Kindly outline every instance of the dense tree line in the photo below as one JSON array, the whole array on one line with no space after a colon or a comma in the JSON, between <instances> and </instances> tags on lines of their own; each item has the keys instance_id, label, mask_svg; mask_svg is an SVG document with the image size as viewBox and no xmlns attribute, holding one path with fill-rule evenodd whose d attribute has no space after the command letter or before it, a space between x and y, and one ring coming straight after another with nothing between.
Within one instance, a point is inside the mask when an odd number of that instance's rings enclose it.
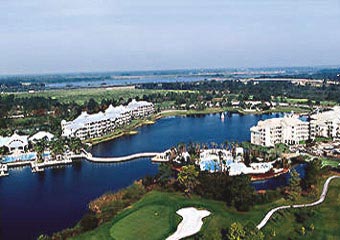
<instances>
[{"instance_id":1,"label":"dense tree line","mask_svg":"<svg viewBox=\"0 0 340 240\"><path fill-rule=\"evenodd\" d=\"M225 201L228 206L234 206L237 210L242 211L249 211L254 204L255 196L255 190L251 185L250 176L246 175L233 176L229 176L223 173L218 173L212 174L208 172L200 172L198 179L199 184L196 188L196 192L200 195L206 198L210 198L216 200Z\"/></svg>"},{"instance_id":2,"label":"dense tree line","mask_svg":"<svg viewBox=\"0 0 340 240\"><path fill-rule=\"evenodd\" d=\"M153 83L141 84L139 88L148 89L185 90L196 90L201 92L202 94L208 91L205 95L211 94L211 97L216 97L216 92L222 91L227 92L230 94L235 94L240 95L240 100L248 100L250 96L252 96L252 100L267 101L271 100L271 96L279 97L298 98L305 98L317 101L323 101L323 100L340 102L340 98L339 94L340 89L340 85L336 85L317 87L309 85L303 86L284 81L269 81L261 82L249 81L246 85L243 81L236 80L226 81L211 81L189 82L164 83L160 84Z\"/></svg>"},{"instance_id":3,"label":"dense tree line","mask_svg":"<svg viewBox=\"0 0 340 240\"><path fill-rule=\"evenodd\" d=\"M340 75L339 77L340 69L336 68L332 69L322 69L316 72L310 73L311 72L306 73L292 74L277 74L269 76L267 75L260 76L259 78L282 78L301 79L323 79L327 80L340 81Z\"/></svg>"}]
</instances>

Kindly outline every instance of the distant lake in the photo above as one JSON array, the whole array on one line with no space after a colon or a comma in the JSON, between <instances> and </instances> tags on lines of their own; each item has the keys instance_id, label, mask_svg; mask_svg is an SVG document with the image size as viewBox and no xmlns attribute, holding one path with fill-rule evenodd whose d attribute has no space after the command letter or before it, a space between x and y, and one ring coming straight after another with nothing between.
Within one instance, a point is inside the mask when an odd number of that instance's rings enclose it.
<instances>
[{"instance_id":1,"label":"distant lake","mask_svg":"<svg viewBox=\"0 0 340 240\"><path fill-rule=\"evenodd\" d=\"M74 88L85 87L96 87L115 86L119 86L132 85L146 83L160 83L183 82L193 82L206 79L204 77L192 76L140 76L142 77L128 78L121 78L117 77L112 79L72 79L69 81L58 82L52 83L46 83L46 88L63 88L70 87Z\"/></svg>"},{"instance_id":2,"label":"distant lake","mask_svg":"<svg viewBox=\"0 0 340 240\"><path fill-rule=\"evenodd\" d=\"M9 171L10 177L0 178L0 239L35 239L40 233L52 233L74 225L86 211L88 202L108 191L116 191L131 184L136 180L148 175L153 175L157 173L158 165L153 163L148 159L138 159L130 162L114 164L95 164L85 161L81 161L69 166L53 169L48 169L42 174L33 174L29 167L13 169ZM146 151L162 151L181 142L187 143L192 142L206 143L215 142L219 144L227 141L250 141L250 135L249 128L254 125L260 120L281 116L281 114L247 115L233 114L227 114L223 122L218 114L206 115L183 117L170 117L158 120L155 124L139 128L139 134L120 138L116 140L94 146L92 152L96 156L119 156Z\"/></svg>"}]
</instances>

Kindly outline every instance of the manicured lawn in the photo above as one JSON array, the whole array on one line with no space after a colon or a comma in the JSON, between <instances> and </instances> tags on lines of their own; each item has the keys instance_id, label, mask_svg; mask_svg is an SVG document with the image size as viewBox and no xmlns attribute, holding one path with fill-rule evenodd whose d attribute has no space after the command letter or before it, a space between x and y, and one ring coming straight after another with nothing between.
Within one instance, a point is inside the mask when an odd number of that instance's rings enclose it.
<instances>
[{"instance_id":1,"label":"manicured lawn","mask_svg":"<svg viewBox=\"0 0 340 240\"><path fill-rule=\"evenodd\" d=\"M125 98L123 99L134 98L137 96L142 97L144 94L147 95L155 93L159 93L164 94L171 91L176 92L188 92L190 91L174 90L157 90L139 89L135 89L126 87L124 88L97 88L75 89L70 89L50 90L41 92L37 92L33 94L25 93L17 93L15 97L25 98L29 98L33 96L39 96L48 98L57 99L61 102L65 102L68 103L73 101L79 104L83 104L86 100L87 101L91 98L95 99L96 101L100 103L102 99L114 98L118 100L121 96Z\"/></svg>"},{"instance_id":2,"label":"manicured lawn","mask_svg":"<svg viewBox=\"0 0 340 240\"><path fill-rule=\"evenodd\" d=\"M146 239L151 240L164 239L176 230L177 226L181 219L175 212L179 209L185 207L193 207L209 210L212 214L204 220L204 224L199 234L204 239L220 239L221 235L221 229L225 229L235 222L239 222L245 225L249 223L257 225L271 208L283 205L290 205L291 203L283 199L280 199L270 204L257 205L248 212L239 212L232 208L226 206L224 202L205 199L193 195L190 199L185 197L180 193L170 193L153 191L148 193L139 201L123 211L109 222L104 224L92 231L86 232L73 239L113 239L117 240L124 239ZM301 238L308 239L339 239L340 233L339 225L340 221L340 181L337 179L332 182L330 186L329 192L324 203L319 206L305 209L312 210L316 213L303 223L297 223L295 217L294 213L300 210L292 209L279 212L273 215L273 219L262 229L268 239L297 239ZM316 199L312 197L302 197L295 203L302 203L311 202ZM306 229L306 233L303 237L299 231L303 225ZM315 230L311 231L308 226L314 224ZM324 182L323 179L318 186L320 189ZM271 235L274 231L276 236L272 238Z\"/></svg>"},{"instance_id":3,"label":"manicured lawn","mask_svg":"<svg viewBox=\"0 0 340 240\"><path fill-rule=\"evenodd\" d=\"M303 104L308 102L308 99L304 98L299 98L301 99L297 98L288 98L285 100L289 103L301 103Z\"/></svg>"},{"instance_id":4,"label":"manicured lawn","mask_svg":"<svg viewBox=\"0 0 340 240\"><path fill-rule=\"evenodd\" d=\"M334 160L325 158L322 158L322 166L326 166L337 167L339 165L339 161Z\"/></svg>"},{"instance_id":5,"label":"manicured lawn","mask_svg":"<svg viewBox=\"0 0 340 240\"><path fill-rule=\"evenodd\" d=\"M180 220L180 218L176 213L177 210L184 207L195 207L201 209L206 209L212 212L212 215L206 218L200 234L207 239L211 239L211 236L220 236L220 229L229 227L233 222L238 221L244 224L250 222L257 224L267 211L273 204L268 204L255 207L251 211L246 213L238 212L233 208L227 207L224 202L205 199L195 196L189 199L178 193L167 193L155 191L149 193L142 199L116 216L111 222L107 223L92 231L83 234L74 239L102 239L101 236L105 236L105 239L145 239L152 240L163 239L175 231ZM283 200L273 203L279 205ZM160 214L157 217L155 211Z\"/></svg>"},{"instance_id":6,"label":"manicured lawn","mask_svg":"<svg viewBox=\"0 0 340 240\"><path fill-rule=\"evenodd\" d=\"M173 216L173 210L171 206L161 205L150 205L139 209L120 220L113 225L110 230L110 234L113 239L123 239L127 240L144 239L162 239L166 238L171 230L171 219Z\"/></svg>"}]
</instances>

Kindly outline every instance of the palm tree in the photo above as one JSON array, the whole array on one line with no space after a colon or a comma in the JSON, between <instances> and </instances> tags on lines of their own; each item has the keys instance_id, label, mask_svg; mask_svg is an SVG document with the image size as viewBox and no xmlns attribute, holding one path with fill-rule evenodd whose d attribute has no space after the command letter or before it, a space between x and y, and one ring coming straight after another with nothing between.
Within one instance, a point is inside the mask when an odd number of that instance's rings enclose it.
<instances>
[{"instance_id":1,"label":"palm tree","mask_svg":"<svg viewBox=\"0 0 340 240\"><path fill-rule=\"evenodd\" d=\"M196 155L199 156L200 154L201 145L198 143L196 145Z\"/></svg>"},{"instance_id":2,"label":"palm tree","mask_svg":"<svg viewBox=\"0 0 340 240\"><path fill-rule=\"evenodd\" d=\"M229 150L229 142L226 140L225 142L226 150Z\"/></svg>"},{"instance_id":3,"label":"palm tree","mask_svg":"<svg viewBox=\"0 0 340 240\"><path fill-rule=\"evenodd\" d=\"M222 151L218 151L219 161L220 167L220 171L222 171L223 167L223 162L224 162L223 158L223 154Z\"/></svg>"},{"instance_id":4,"label":"palm tree","mask_svg":"<svg viewBox=\"0 0 340 240\"><path fill-rule=\"evenodd\" d=\"M186 196L187 195L188 197L192 191L196 186L199 183L198 178L199 173L196 169L194 165L189 165L187 166L183 166L181 172L178 174L177 181L184 187Z\"/></svg>"},{"instance_id":5,"label":"palm tree","mask_svg":"<svg viewBox=\"0 0 340 240\"><path fill-rule=\"evenodd\" d=\"M172 172L171 165L169 164L164 163L160 164L158 168L159 170L159 183L163 186L167 184L169 180L172 176Z\"/></svg>"},{"instance_id":6,"label":"palm tree","mask_svg":"<svg viewBox=\"0 0 340 240\"><path fill-rule=\"evenodd\" d=\"M213 142L210 143L210 144L213 149L215 150L217 146L217 143Z\"/></svg>"},{"instance_id":7,"label":"palm tree","mask_svg":"<svg viewBox=\"0 0 340 240\"><path fill-rule=\"evenodd\" d=\"M182 154L185 150L185 143L179 143L178 146L178 150L179 154Z\"/></svg>"},{"instance_id":8,"label":"palm tree","mask_svg":"<svg viewBox=\"0 0 340 240\"><path fill-rule=\"evenodd\" d=\"M43 158L43 154L47 146L47 143L45 139L41 139L37 141L34 145L34 150L36 153L36 158L38 162L42 162L44 161Z\"/></svg>"},{"instance_id":9,"label":"palm tree","mask_svg":"<svg viewBox=\"0 0 340 240\"><path fill-rule=\"evenodd\" d=\"M79 154L80 152L83 147L83 145L80 139L78 138L71 138L69 142L69 146L70 150L74 153Z\"/></svg>"},{"instance_id":10,"label":"palm tree","mask_svg":"<svg viewBox=\"0 0 340 240\"><path fill-rule=\"evenodd\" d=\"M1 157L6 154L7 151L5 147L3 146L1 147L0 148L0 157Z\"/></svg>"},{"instance_id":11,"label":"palm tree","mask_svg":"<svg viewBox=\"0 0 340 240\"><path fill-rule=\"evenodd\" d=\"M51 155L54 160L55 158L56 160L57 156L64 154L65 150L65 148L64 141L61 139L58 139L54 140L51 144Z\"/></svg>"}]
</instances>

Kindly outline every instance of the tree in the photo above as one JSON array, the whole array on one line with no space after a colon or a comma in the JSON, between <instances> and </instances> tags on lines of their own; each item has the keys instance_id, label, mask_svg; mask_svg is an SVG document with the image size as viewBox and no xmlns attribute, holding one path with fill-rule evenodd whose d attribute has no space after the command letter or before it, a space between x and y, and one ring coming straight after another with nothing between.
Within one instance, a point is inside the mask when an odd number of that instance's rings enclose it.
<instances>
[{"instance_id":1,"label":"tree","mask_svg":"<svg viewBox=\"0 0 340 240\"><path fill-rule=\"evenodd\" d=\"M52 143L51 141L51 155L53 159L56 159L57 156L60 155L64 154L65 150L65 146L63 140L59 139L55 139Z\"/></svg>"},{"instance_id":2,"label":"tree","mask_svg":"<svg viewBox=\"0 0 340 240\"><path fill-rule=\"evenodd\" d=\"M0 147L0 157L8 153L8 149L4 146Z\"/></svg>"},{"instance_id":3,"label":"tree","mask_svg":"<svg viewBox=\"0 0 340 240\"><path fill-rule=\"evenodd\" d=\"M197 170L196 169L194 165L186 165L188 166L183 166L182 169L178 175L177 180L184 188L185 193L189 196L189 195L194 189L199 182L198 179L199 171Z\"/></svg>"},{"instance_id":4,"label":"tree","mask_svg":"<svg viewBox=\"0 0 340 240\"><path fill-rule=\"evenodd\" d=\"M302 179L302 184L303 188L307 190L311 188L312 186L317 184L321 171L322 163L320 159L319 159L316 158L311 161L307 163L307 165L305 169L305 176L303 180Z\"/></svg>"},{"instance_id":5,"label":"tree","mask_svg":"<svg viewBox=\"0 0 340 240\"><path fill-rule=\"evenodd\" d=\"M295 169L294 168L291 172L289 182L289 188L288 186L289 193L288 195L291 200L295 201L300 193L301 193L301 179L299 175Z\"/></svg>"},{"instance_id":6,"label":"tree","mask_svg":"<svg viewBox=\"0 0 340 240\"><path fill-rule=\"evenodd\" d=\"M98 223L98 220L94 214L86 214L81 220L80 222L80 226L83 232L88 231L93 229L97 227Z\"/></svg>"},{"instance_id":7,"label":"tree","mask_svg":"<svg viewBox=\"0 0 340 240\"><path fill-rule=\"evenodd\" d=\"M91 113L96 112L98 110L99 106L97 102L92 98L90 98L90 99L86 106L88 112Z\"/></svg>"},{"instance_id":8,"label":"tree","mask_svg":"<svg viewBox=\"0 0 340 240\"><path fill-rule=\"evenodd\" d=\"M158 168L159 172L158 177L159 175L158 180L161 186L163 186L167 184L172 175L172 171L171 166L170 164L162 163L161 163Z\"/></svg>"},{"instance_id":9,"label":"tree","mask_svg":"<svg viewBox=\"0 0 340 240\"><path fill-rule=\"evenodd\" d=\"M34 150L36 153L36 158L38 162L42 162L43 160L43 154L47 146L47 143L45 139L41 139L37 141L34 145Z\"/></svg>"},{"instance_id":10,"label":"tree","mask_svg":"<svg viewBox=\"0 0 340 240\"><path fill-rule=\"evenodd\" d=\"M238 175L240 176L233 177L233 181L229 184L228 189L229 194L227 196L226 201L228 205L234 205L237 210L242 211L247 211L253 206L254 202L254 189L251 185L251 181L249 176L247 175Z\"/></svg>"},{"instance_id":11,"label":"tree","mask_svg":"<svg viewBox=\"0 0 340 240\"><path fill-rule=\"evenodd\" d=\"M71 138L69 142L69 146L71 151L77 154L79 154L81 150L83 147L83 145L80 139L78 138Z\"/></svg>"},{"instance_id":12,"label":"tree","mask_svg":"<svg viewBox=\"0 0 340 240\"><path fill-rule=\"evenodd\" d=\"M37 240L50 240L51 239L48 235L42 234L38 236Z\"/></svg>"},{"instance_id":13,"label":"tree","mask_svg":"<svg viewBox=\"0 0 340 240\"><path fill-rule=\"evenodd\" d=\"M199 184L196 188L196 192L203 197L207 198L211 198L215 200L225 201L225 200L229 194L229 190L228 186L230 185L232 181L232 177L228 176L227 174L219 173L212 174L208 172L200 172L199 174L198 181L199 179Z\"/></svg>"},{"instance_id":14,"label":"tree","mask_svg":"<svg viewBox=\"0 0 340 240\"><path fill-rule=\"evenodd\" d=\"M304 236L306 234L306 230L304 226L302 226L300 230L301 235Z\"/></svg>"},{"instance_id":15,"label":"tree","mask_svg":"<svg viewBox=\"0 0 340 240\"><path fill-rule=\"evenodd\" d=\"M250 167L251 160L249 150L246 150L244 153L244 162L246 166Z\"/></svg>"},{"instance_id":16,"label":"tree","mask_svg":"<svg viewBox=\"0 0 340 240\"><path fill-rule=\"evenodd\" d=\"M241 240L245 238L246 234L245 230L244 229L242 224L237 222L234 222L229 228L227 234L227 239L230 240Z\"/></svg>"}]
</instances>

